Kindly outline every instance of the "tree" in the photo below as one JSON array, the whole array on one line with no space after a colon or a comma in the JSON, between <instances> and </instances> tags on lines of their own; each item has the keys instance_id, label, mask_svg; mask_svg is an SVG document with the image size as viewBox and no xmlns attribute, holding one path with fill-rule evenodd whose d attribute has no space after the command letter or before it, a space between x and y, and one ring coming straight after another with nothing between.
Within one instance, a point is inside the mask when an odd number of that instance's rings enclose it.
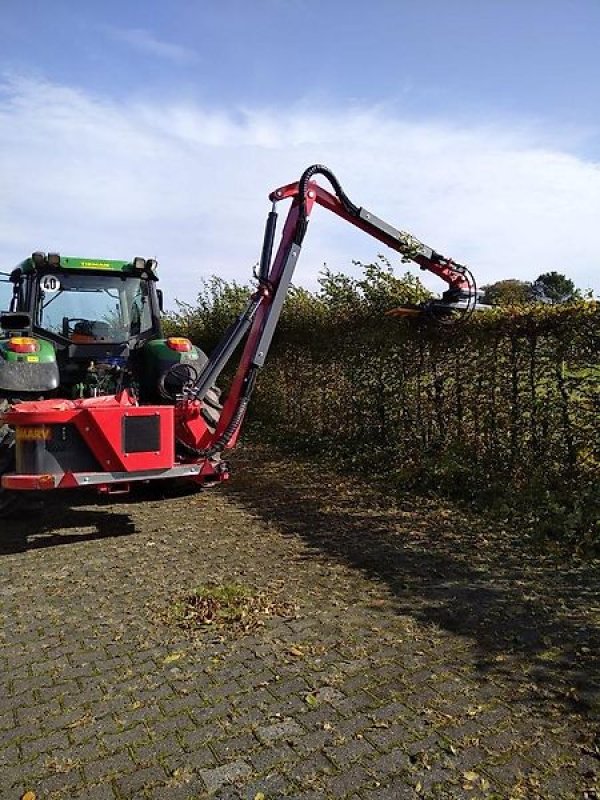
<instances>
[{"instance_id":1,"label":"tree","mask_svg":"<svg viewBox=\"0 0 600 800\"><path fill-rule=\"evenodd\" d=\"M508 306L522 306L532 301L532 283L515 279L505 279L483 287L484 294L483 298L483 302L491 305Z\"/></svg>"},{"instance_id":2,"label":"tree","mask_svg":"<svg viewBox=\"0 0 600 800\"><path fill-rule=\"evenodd\" d=\"M541 274L534 282L532 286L532 292L535 299L554 305L567 302L576 298L579 294L572 280L568 278L564 275L555 271Z\"/></svg>"}]
</instances>

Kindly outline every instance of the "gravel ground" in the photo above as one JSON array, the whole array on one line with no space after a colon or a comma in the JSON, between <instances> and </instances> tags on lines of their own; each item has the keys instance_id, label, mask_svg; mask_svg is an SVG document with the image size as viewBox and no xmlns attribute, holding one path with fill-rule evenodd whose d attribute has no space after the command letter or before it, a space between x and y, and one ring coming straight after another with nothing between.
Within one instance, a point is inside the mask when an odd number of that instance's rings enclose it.
<instances>
[{"instance_id":1,"label":"gravel ground","mask_svg":"<svg viewBox=\"0 0 600 800\"><path fill-rule=\"evenodd\" d=\"M201 494L160 498L152 494L101 505L92 497L56 496L21 520L0 523L0 798L85 798L89 800L224 798L349 798L365 800L415 798L597 798L600 765L599 626L598 563L545 553L519 535L442 504L415 500L395 505L377 492L308 464L294 463L266 449L244 446L233 457L234 475L230 483ZM253 614L229 624L201 624L191 630L177 627L176 605L192 588L241 585L261 600Z\"/></svg>"}]
</instances>

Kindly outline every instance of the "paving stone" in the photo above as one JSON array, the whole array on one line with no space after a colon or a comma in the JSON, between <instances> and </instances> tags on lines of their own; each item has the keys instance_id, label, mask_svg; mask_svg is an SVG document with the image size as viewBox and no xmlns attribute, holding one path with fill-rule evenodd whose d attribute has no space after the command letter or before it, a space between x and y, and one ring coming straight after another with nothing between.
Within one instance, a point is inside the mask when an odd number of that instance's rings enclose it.
<instances>
[{"instance_id":1,"label":"paving stone","mask_svg":"<svg viewBox=\"0 0 600 800\"><path fill-rule=\"evenodd\" d=\"M18 763L20 758L20 754L18 749L16 745L10 745L10 746L0 749L0 769L7 766L13 765Z\"/></svg>"},{"instance_id":2,"label":"paving stone","mask_svg":"<svg viewBox=\"0 0 600 800\"><path fill-rule=\"evenodd\" d=\"M365 738L376 748L380 750L388 749L400 743L406 743L412 740L416 733L407 725L400 723L395 723L385 727L371 728L364 732Z\"/></svg>"},{"instance_id":3,"label":"paving stone","mask_svg":"<svg viewBox=\"0 0 600 800\"><path fill-rule=\"evenodd\" d=\"M325 752L332 761L340 767L344 767L364 756L367 756L375 752L373 746L364 738L357 738L335 747L326 748Z\"/></svg>"},{"instance_id":4,"label":"paving stone","mask_svg":"<svg viewBox=\"0 0 600 800\"><path fill-rule=\"evenodd\" d=\"M100 782L109 776L120 776L128 773L134 770L137 766L127 751L120 751L122 752L84 764L83 770L87 780L91 783Z\"/></svg>"},{"instance_id":5,"label":"paving stone","mask_svg":"<svg viewBox=\"0 0 600 800\"><path fill-rule=\"evenodd\" d=\"M57 731L51 735L20 742L20 748L24 759L30 761L42 755L49 755L56 751L67 752L70 748L70 743L66 733Z\"/></svg>"},{"instance_id":6,"label":"paving stone","mask_svg":"<svg viewBox=\"0 0 600 800\"><path fill-rule=\"evenodd\" d=\"M534 767L519 755L515 755L507 759L493 763L487 762L484 768L485 774L496 780L503 785L511 787L523 777L529 775L534 772Z\"/></svg>"},{"instance_id":7,"label":"paving stone","mask_svg":"<svg viewBox=\"0 0 600 800\"><path fill-rule=\"evenodd\" d=\"M45 727L57 716L61 715L62 708L58 700L54 700L48 703L40 703L36 702L33 706L24 706L19 703L15 705L15 714L18 725L27 725L31 726L35 723L44 724ZM11 727L14 727L14 720L13 723Z\"/></svg>"},{"instance_id":8,"label":"paving stone","mask_svg":"<svg viewBox=\"0 0 600 800\"><path fill-rule=\"evenodd\" d=\"M68 795L69 800L116 800L117 796L113 788L112 784L105 783L92 786L87 786L83 789L72 793L70 791Z\"/></svg>"},{"instance_id":9,"label":"paving stone","mask_svg":"<svg viewBox=\"0 0 600 800\"><path fill-rule=\"evenodd\" d=\"M275 767L285 762L285 768L289 769L292 765L297 757L294 751L288 743L279 743L275 746L265 746L261 748L253 754L248 756L250 762L255 770L260 773L272 770Z\"/></svg>"},{"instance_id":10,"label":"paving stone","mask_svg":"<svg viewBox=\"0 0 600 800\"><path fill-rule=\"evenodd\" d=\"M178 738L183 744L184 748L193 750L213 740L219 739L223 736L224 732L222 727L218 725L209 725L194 728L193 730L180 733Z\"/></svg>"},{"instance_id":11,"label":"paving stone","mask_svg":"<svg viewBox=\"0 0 600 800\"><path fill-rule=\"evenodd\" d=\"M207 746L202 746L188 753L182 754L178 754L168 761L180 763L197 770L205 768L216 767L217 761L213 750Z\"/></svg>"},{"instance_id":12,"label":"paving stone","mask_svg":"<svg viewBox=\"0 0 600 800\"><path fill-rule=\"evenodd\" d=\"M161 739L176 734L180 736L193 732L197 727L191 716L184 712L181 712L175 716L167 717L161 715L146 721L144 727L153 739Z\"/></svg>"},{"instance_id":13,"label":"paving stone","mask_svg":"<svg viewBox=\"0 0 600 800\"><path fill-rule=\"evenodd\" d=\"M48 774L48 765L46 765L44 770L46 774L38 781L43 788L44 793L48 796L55 792L60 792L64 794L72 792L80 789L84 781L81 772L77 769L73 769L67 772L63 771L52 774Z\"/></svg>"},{"instance_id":14,"label":"paving stone","mask_svg":"<svg viewBox=\"0 0 600 800\"><path fill-rule=\"evenodd\" d=\"M283 796L289 794L288 790L290 786L287 780L283 776L275 774L271 774L252 782L240 790L240 795L243 800L255 800L256 796L262 793L267 800L284 797Z\"/></svg>"},{"instance_id":15,"label":"paving stone","mask_svg":"<svg viewBox=\"0 0 600 800\"><path fill-rule=\"evenodd\" d=\"M118 733L111 733L103 734L101 738L103 744L109 752L114 753L123 750L125 747L146 744L150 742L150 738L147 730L141 723Z\"/></svg>"},{"instance_id":16,"label":"paving stone","mask_svg":"<svg viewBox=\"0 0 600 800\"><path fill-rule=\"evenodd\" d=\"M150 766L135 771L126 775L117 777L115 783L120 794L125 796L134 798L139 797L142 791L162 782L164 783L166 779L165 771L159 766Z\"/></svg>"},{"instance_id":17,"label":"paving stone","mask_svg":"<svg viewBox=\"0 0 600 800\"><path fill-rule=\"evenodd\" d=\"M9 707L11 710L7 713L0 714L0 732L12 730L15 726L15 718L12 710L13 706L12 701ZM25 720L20 720L20 722L25 722ZM57 706L58 710L61 707Z\"/></svg>"},{"instance_id":18,"label":"paving stone","mask_svg":"<svg viewBox=\"0 0 600 800\"><path fill-rule=\"evenodd\" d=\"M210 792L214 792L226 784L232 783L242 778L248 777L252 771L250 766L242 760L238 760L213 769L208 769L200 770L200 775L204 782L207 790Z\"/></svg>"},{"instance_id":19,"label":"paving stone","mask_svg":"<svg viewBox=\"0 0 600 800\"><path fill-rule=\"evenodd\" d=\"M155 787L145 790L145 797L149 800L189 800L204 797L206 796L205 784L198 778L182 785L176 786L169 783L165 785Z\"/></svg>"},{"instance_id":20,"label":"paving stone","mask_svg":"<svg viewBox=\"0 0 600 800\"><path fill-rule=\"evenodd\" d=\"M288 770L290 777L297 783L301 785L305 784L310 785L314 783L317 776L325 777L334 773L337 769L332 763L330 759L322 752L315 752L303 758Z\"/></svg>"},{"instance_id":21,"label":"paving stone","mask_svg":"<svg viewBox=\"0 0 600 800\"><path fill-rule=\"evenodd\" d=\"M320 749L325 745L334 741L335 734L331 725L327 730L323 729L310 733L296 740L293 745L296 752L302 755L305 755Z\"/></svg>"},{"instance_id":22,"label":"paving stone","mask_svg":"<svg viewBox=\"0 0 600 800\"><path fill-rule=\"evenodd\" d=\"M415 800L417 796L414 790L414 787L399 777L386 786L380 786L364 792L361 796L365 800Z\"/></svg>"},{"instance_id":23,"label":"paving stone","mask_svg":"<svg viewBox=\"0 0 600 800\"><path fill-rule=\"evenodd\" d=\"M399 702L392 702L375 708L369 711L369 715L373 720L380 721L390 722L405 718L408 716L407 709L405 705Z\"/></svg>"},{"instance_id":24,"label":"paving stone","mask_svg":"<svg viewBox=\"0 0 600 800\"><path fill-rule=\"evenodd\" d=\"M346 699L346 696L337 688L330 686L325 686L316 690L311 693L315 698L317 702L322 702L334 705L338 704Z\"/></svg>"},{"instance_id":25,"label":"paving stone","mask_svg":"<svg viewBox=\"0 0 600 800\"><path fill-rule=\"evenodd\" d=\"M336 798L342 798L357 790L360 792L373 784L373 780L364 767L356 765L331 778L324 781L325 792Z\"/></svg>"},{"instance_id":26,"label":"paving stone","mask_svg":"<svg viewBox=\"0 0 600 800\"><path fill-rule=\"evenodd\" d=\"M211 742L211 748L219 760L229 760L241 754L251 752L259 747L260 743L252 733L246 733L239 736Z\"/></svg>"},{"instance_id":27,"label":"paving stone","mask_svg":"<svg viewBox=\"0 0 600 800\"><path fill-rule=\"evenodd\" d=\"M287 719L283 721L269 726L256 729L256 734L262 741L268 744L283 738L288 739L296 740L304 734L304 730L298 723L291 719Z\"/></svg>"},{"instance_id":28,"label":"paving stone","mask_svg":"<svg viewBox=\"0 0 600 800\"><path fill-rule=\"evenodd\" d=\"M381 780L397 774L402 771L409 770L411 763L408 755L402 748L395 748L384 754L374 757L368 766L369 772L373 774L377 779Z\"/></svg>"}]
</instances>

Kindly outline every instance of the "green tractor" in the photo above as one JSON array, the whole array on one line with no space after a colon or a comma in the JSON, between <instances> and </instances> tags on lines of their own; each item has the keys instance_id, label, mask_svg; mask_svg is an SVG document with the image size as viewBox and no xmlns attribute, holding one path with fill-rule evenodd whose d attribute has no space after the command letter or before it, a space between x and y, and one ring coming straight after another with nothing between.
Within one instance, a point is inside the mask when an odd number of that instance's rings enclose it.
<instances>
[{"instance_id":1,"label":"green tractor","mask_svg":"<svg viewBox=\"0 0 600 800\"><path fill-rule=\"evenodd\" d=\"M179 337L164 337L161 324L162 292L157 287L157 264L155 260L136 257L131 262L67 257L54 253L35 252L9 273L1 273L1 280L10 287L9 308L0 315L0 413L19 401L46 398L73 399L115 394L124 389L133 390L141 403L172 403L182 385L199 373L207 362L207 356L187 339ZM12 427L0 425L0 476L15 469L15 435ZM208 426L215 430L220 413L219 391L213 386L204 397L202 414ZM0 515L15 503L18 493L0 488Z\"/></svg>"}]
</instances>

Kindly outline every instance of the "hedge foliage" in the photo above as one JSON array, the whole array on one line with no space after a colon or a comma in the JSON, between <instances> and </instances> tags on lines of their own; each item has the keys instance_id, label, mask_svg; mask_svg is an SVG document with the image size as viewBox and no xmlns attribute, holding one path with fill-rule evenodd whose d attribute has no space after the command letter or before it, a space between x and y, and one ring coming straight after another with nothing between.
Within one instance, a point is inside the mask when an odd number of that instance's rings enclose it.
<instances>
[{"instance_id":1,"label":"hedge foliage","mask_svg":"<svg viewBox=\"0 0 600 800\"><path fill-rule=\"evenodd\" d=\"M428 293L410 274L396 279L384 258L374 264L364 266L361 280L326 271L316 294L299 288L291 293L267 365L260 377L253 405L253 420L268 435L294 448L326 455L360 474L383 476L393 490L439 493L506 516L517 516L529 529L577 544L600 545L600 306L592 301L553 306L539 305L474 314L468 323L448 329L427 321L406 321L384 316L383 312L396 304L423 299ZM203 287L196 307L182 307L170 324L209 349L246 297L246 288L213 279Z\"/></svg>"}]
</instances>

